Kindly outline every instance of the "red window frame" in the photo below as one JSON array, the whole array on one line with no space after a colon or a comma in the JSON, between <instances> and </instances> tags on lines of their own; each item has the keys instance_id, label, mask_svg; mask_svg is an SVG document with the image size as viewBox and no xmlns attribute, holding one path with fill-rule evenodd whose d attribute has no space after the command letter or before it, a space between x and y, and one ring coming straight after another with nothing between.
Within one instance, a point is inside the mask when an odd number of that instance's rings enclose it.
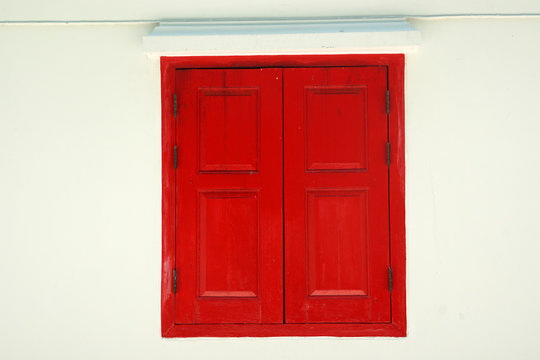
<instances>
[{"instance_id":1,"label":"red window frame","mask_svg":"<svg viewBox=\"0 0 540 360\"><path fill-rule=\"evenodd\" d=\"M402 337L406 336L405 213L405 182L404 107L404 54L378 54L376 55L280 55L161 57L162 134L162 260L161 325L163 337L228 337L311 336L344 336L348 337L371 336L381 336ZM175 305L173 287L173 269L175 269L175 171L172 165L174 161L173 149L174 145L175 124L173 110L173 98L175 86L175 69L240 68L281 67L366 66L370 65L383 66L387 68L388 87L390 96L389 129L389 139L391 146L391 160L389 170L389 208L390 262L393 274L393 285L391 295L391 321L387 323L281 324L241 324L181 325L174 322Z\"/></svg>"}]
</instances>

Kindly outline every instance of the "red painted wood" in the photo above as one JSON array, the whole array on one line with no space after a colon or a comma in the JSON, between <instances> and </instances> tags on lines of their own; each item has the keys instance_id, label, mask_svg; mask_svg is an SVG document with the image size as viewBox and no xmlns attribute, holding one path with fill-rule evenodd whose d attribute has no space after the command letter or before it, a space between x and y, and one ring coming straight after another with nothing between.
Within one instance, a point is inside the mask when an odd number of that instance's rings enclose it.
<instances>
[{"instance_id":1,"label":"red painted wood","mask_svg":"<svg viewBox=\"0 0 540 360\"><path fill-rule=\"evenodd\" d=\"M307 288L306 297L326 296L346 296L369 296L368 281L368 258L367 254L368 246L367 238L368 224L367 214L368 206L368 188L362 189L343 189L307 190L305 194L306 210L306 242L307 268L306 272ZM299 200L291 197L287 201ZM295 286L293 281L289 281L291 286ZM298 234L294 234L296 240Z\"/></svg>"},{"instance_id":2,"label":"red painted wood","mask_svg":"<svg viewBox=\"0 0 540 360\"><path fill-rule=\"evenodd\" d=\"M162 263L161 286L161 324L162 334L165 334L174 328L175 299L173 292L173 270L175 266L175 236L176 226L175 215L176 199L175 194L176 178L176 174L173 168L173 147L175 143L176 125L173 116L173 97L175 85L175 75L176 67L166 61L162 57L161 62L162 138Z\"/></svg>"},{"instance_id":3,"label":"red painted wood","mask_svg":"<svg viewBox=\"0 0 540 360\"><path fill-rule=\"evenodd\" d=\"M406 255L405 202L405 116L404 93L404 72L405 58L403 54L393 56L388 66L390 97L389 132L389 138L391 145L391 162L389 172L390 225L391 263L393 270L393 290L391 295L392 301L392 323L405 335L407 331L406 310Z\"/></svg>"},{"instance_id":4,"label":"red painted wood","mask_svg":"<svg viewBox=\"0 0 540 360\"><path fill-rule=\"evenodd\" d=\"M292 336L328 336L351 337L367 336L374 337L403 337L407 334L391 323L383 324L378 324L217 324L195 325L176 325L163 334L164 337L269 337Z\"/></svg>"},{"instance_id":5,"label":"red painted wood","mask_svg":"<svg viewBox=\"0 0 540 360\"><path fill-rule=\"evenodd\" d=\"M287 323L391 322L390 294L388 286L389 247L388 216L388 171L386 159L387 128L386 109L386 67L341 67L337 68L288 68L284 70L285 206L285 309Z\"/></svg>"},{"instance_id":6,"label":"red painted wood","mask_svg":"<svg viewBox=\"0 0 540 360\"><path fill-rule=\"evenodd\" d=\"M400 62L403 62L404 54L348 54L346 55L264 55L244 56L240 55L236 56L199 56L177 57L161 57L162 69L165 67L203 69L204 68L250 68L273 67L320 67L327 66L331 67L338 66L372 66L376 65L387 66L399 66Z\"/></svg>"},{"instance_id":7,"label":"red painted wood","mask_svg":"<svg viewBox=\"0 0 540 360\"><path fill-rule=\"evenodd\" d=\"M177 175L177 217L176 266L178 273L178 289L176 303L175 322L180 324L199 323L273 323L282 321L282 210L282 109L281 99L282 69L215 70L177 70L176 87L178 99L178 121L177 132L179 168Z\"/></svg>"},{"instance_id":8,"label":"red painted wood","mask_svg":"<svg viewBox=\"0 0 540 360\"><path fill-rule=\"evenodd\" d=\"M197 296L201 298L226 297L257 298L259 291L259 226L259 191L247 191L199 190L199 227L198 231L199 249L198 265L199 289Z\"/></svg>"},{"instance_id":9,"label":"red painted wood","mask_svg":"<svg viewBox=\"0 0 540 360\"><path fill-rule=\"evenodd\" d=\"M367 87L362 85L316 85L298 84L301 88L304 102L305 130L305 148L306 170L315 172L322 171L330 172L344 170L358 171L366 169L367 123L366 119L367 107ZM289 92L297 73L304 69L287 69L288 74L295 74L286 78L285 87ZM290 107L299 107L291 103ZM319 82L327 82L321 78Z\"/></svg>"},{"instance_id":10,"label":"red painted wood","mask_svg":"<svg viewBox=\"0 0 540 360\"><path fill-rule=\"evenodd\" d=\"M222 171L237 172L242 171L257 171L259 167L259 158L260 154L259 143L260 120L259 113L259 88L203 88L198 91L200 116L198 149L199 153L199 172Z\"/></svg>"},{"instance_id":11,"label":"red painted wood","mask_svg":"<svg viewBox=\"0 0 540 360\"><path fill-rule=\"evenodd\" d=\"M162 275L162 333L164 337L229 336L406 336L405 256L404 149L404 58L402 54L383 55L309 55L186 57L161 57L162 111L162 178L163 184L162 205L163 258ZM321 67L332 66L368 66L379 65L388 68L388 83L391 97L389 121L389 137L392 144L392 162L390 166L389 192L390 206L391 263L394 270L394 285L391 297L392 307L391 323L385 324L322 324L239 324L183 325L174 323L175 306L172 284L172 271L175 261L175 219L174 214L175 194L175 172L172 168L172 146L175 141L175 123L172 113L172 97L175 85L175 74L176 69L201 68Z\"/></svg>"}]
</instances>

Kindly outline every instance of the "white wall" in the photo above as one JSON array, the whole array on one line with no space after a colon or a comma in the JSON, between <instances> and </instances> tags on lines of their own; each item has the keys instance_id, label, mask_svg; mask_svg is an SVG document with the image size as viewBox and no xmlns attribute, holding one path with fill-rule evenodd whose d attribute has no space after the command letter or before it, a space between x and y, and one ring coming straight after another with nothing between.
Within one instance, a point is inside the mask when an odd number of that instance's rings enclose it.
<instances>
[{"instance_id":1,"label":"white wall","mask_svg":"<svg viewBox=\"0 0 540 360\"><path fill-rule=\"evenodd\" d=\"M415 20L412 25L422 32L423 41L418 51L407 56L406 96L408 309L409 337L401 339L375 338L161 339L160 329L161 208L159 71L157 62L146 57L141 50L141 37L151 31L152 25L1 25L0 35L0 359L471 359L534 359L540 357L540 301L538 255L540 251L540 164L538 100L540 96L538 61L540 54L540 18L516 19Z\"/></svg>"},{"instance_id":2,"label":"white wall","mask_svg":"<svg viewBox=\"0 0 540 360\"><path fill-rule=\"evenodd\" d=\"M1 0L0 5L0 21L42 20L144 20L190 18L289 17L305 16L399 15L422 14L426 15L437 14L504 13L540 13L540 1L536 0L428 0L331 0L229 0L225 1L207 0L156 0L152 1L140 0L69 0L49 0L45 3L41 0Z\"/></svg>"}]
</instances>

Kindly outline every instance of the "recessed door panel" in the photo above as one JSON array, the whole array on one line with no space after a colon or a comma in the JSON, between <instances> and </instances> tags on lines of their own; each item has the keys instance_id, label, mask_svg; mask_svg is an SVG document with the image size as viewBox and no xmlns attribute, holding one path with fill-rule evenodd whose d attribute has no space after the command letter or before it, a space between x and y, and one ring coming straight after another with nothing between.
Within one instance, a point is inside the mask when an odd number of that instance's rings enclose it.
<instances>
[{"instance_id":1,"label":"recessed door panel","mask_svg":"<svg viewBox=\"0 0 540 360\"><path fill-rule=\"evenodd\" d=\"M199 155L200 171L226 171L230 172L247 171L258 171L259 153L259 131L260 125L259 88L217 88L200 88L198 96L199 102L198 122L199 126Z\"/></svg>"},{"instance_id":2,"label":"recessed door panel","mask_svg":"<svg viewBox=\"0 0 540 360\"><path fill-rule=\"evenodd\" d=\"M308 296L357 296L368 295L367 236L367 190L315 190L307 190L306 198L307 204L308 280Z\"/></svg>"},{"instance_id":3,"label":"recessed door panel","mask_svg":"<svg viewBox=\"0 0 540 360\"><path fill-rule=\"evenodd\" d=\"M366 169L366 152L367 104L367 95L366 86L305 86L306 151L307 169L314 171L357 171Z\"/></svg>"},{"instance_id":4,"label":"recessed door panel","mask_svg":"<svg viewBox=\"0 0 540 360\"><path fill-rule=\"evenodd\" d=\"M199 260L199 297L257 297L259 280L259 234L258 193L253 191L207 191L199 193L199 227L198 236Z\"/></svg>"}]
</instances>

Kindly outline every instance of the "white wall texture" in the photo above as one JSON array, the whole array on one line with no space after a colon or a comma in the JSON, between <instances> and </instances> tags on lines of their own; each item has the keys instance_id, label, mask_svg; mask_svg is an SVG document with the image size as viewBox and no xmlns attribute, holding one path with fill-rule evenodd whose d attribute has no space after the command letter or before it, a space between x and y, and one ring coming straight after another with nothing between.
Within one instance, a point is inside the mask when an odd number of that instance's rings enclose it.
<instances>
[{"instance_id":1,"label":"white wall texture","mask_svg":"<svg viewBox=\"0 0 540 360\"><path fill-rule=\"evenodd\" d=\"M540 147L539 85L540 18L528 18L412 20L412 25L422 32L423 41L417 52L407 55L406 76L407 287L409 335L405 338L349 338L161 339L160 330L161 197L159 64L141 51L142 36L151 32L153 24L93 25L0 25L0 359L491 359L538 359L540 355L540 301L538 256L540 252ZM93 18L101 15L73 5L52 10L38 5L24 10L34 19ZM165 8L179 9L181 3L170 1L154 8L151 2L134 3L124 17L166 16ZM3 20L20 19L22 11L13 0L0 3ZM459 9L466 1L426 3L426 11ZM243 0L235 0L236 16L263 14L271 2L262 3L256 10L242 10ZM345 3L340 0L310 2L306 15ZM198 1L188 14L200 16L217 13L207 1ZM527 8L540 11L539 1L512 1L512 11ZM121 18L122 3L111 3L110 18ZM349 9L369 9L369 4L360 2ZM281 15L296 7L279 4ZM388 0L376 8L389 14ZM509 2L495 1L493 7L506 8Z\"/></svg>"},{"instance_id":2,"label":"white wall texture","mask_svg":"<svg viewBox=\"0 0 540 360\"><path fill-rule=\"evenodd\" d=\"M189 18L286 17L297 16L388 15L403 15L420 14L424 15L441 14L502 13L540 13L540 2L536 0L429 0L331 0L229 0L225 1L207 0L157 0L153 1L141 0L69 0L49 0L45 3L40 0L1 0L0 5L0 21L53 20L127 20Z\"/></svg>"}]
</instances>

